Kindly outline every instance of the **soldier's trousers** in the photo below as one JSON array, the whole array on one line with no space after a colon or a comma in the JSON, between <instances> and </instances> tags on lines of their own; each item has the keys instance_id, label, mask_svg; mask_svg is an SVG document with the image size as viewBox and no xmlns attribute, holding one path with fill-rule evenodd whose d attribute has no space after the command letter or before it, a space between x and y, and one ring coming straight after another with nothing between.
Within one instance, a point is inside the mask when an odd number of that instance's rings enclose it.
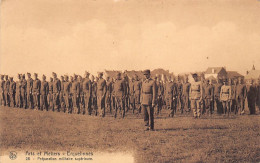
<instances>
[{"instance_id":1,"label":"soldier's trousers","mask_svg":"<svg viewBox=\"0 0 260 163\"><path fill-rule=\"evenodd\" d=\"M201 104L200 100L195 99L191 99L191 108L193 111L194 117L200 117L201 113Z\"/></svg>"},{"instance_id":2,"label":"soldier's trousers","mask_svg":"<svg viewBox=\"0 0 260 163\"><path fill-rule=\"evenodd\" d=\"M161 96L160 95L157 99L157 103L156 112L157 115L161 112L163 104L163 100Z\"/></svg>"},{"instance_id":3,"label":"soldier's trousers","mask_svg":"<svg viewBox=\"0 0 260 163\"><path fill-rule=\"evenodd\" d=\"M54 110L59 112L60 110L60 102L59 93L53 93L53 98Z\"/></svg>"},{"instance_id":4,"label":"soldier's trousers","mask_svg":"<svg viewBox=\"0 0 260 163\"><path fill-rule=\"evenodd\" d=\"M10 95L10 105L11 107L15 107L16 105L15 94L13 93L11 94Z\"/></svg>"},{"instance_id":5,"label":"soldier's trousers","mask_svg":"<svg viewBox=\"0 0 260 163\"><path fill-rule=\"evenodd\" d=\"M106 105L107 110L108 109L111 114L112 110L112 100L111 95L106 95L106 101L105 99Z\"/></svg>"},{"instance_id":6,"label":"soldier's trousers","mask_svg":"<svg viewBox=\"0 0 260 163\"><path fill-rule=\"evenodd\" d=\"M134 97L135 104L135 108L133 109L137 109L140 114L141 112L141 107L140 98L140 94L135 94Z\"/></svg>"},{"instance_id":7,"label":"soldier's trousers","mask_svg":"<svg viewBox=\"0 0 260 163\"><path fill-rule=\"evenodd\" d=\"M237 103L236 101L238 110L240 113L240 114L244 114L245 112L245 100L241 98L238 97L237 99Z\"/></svg>"},{"instance_id":8,"label":"soldier's trousers","mask_svg":"<svg viewBox=\"0 0 260 163\"><path fill-rule=\"evenodd\" d=\"M211 114L209 115L213 114L213 101L211 99L207 98L204 100L206 114Z\"/></svg>"},{"instance_id":9,"label":"soldier's trousers","mask_svg":"<svg viewBox=\"0 0 260 163\"><path fill-rule=\"evenodd\" d=\"M47 95L43 94L45 95L40 95L40 102L41 108L40 106L41 110L45 110L48 111L48 100Z\"/></svg>"},{"instance_id":10,"label":"soldier's trousers","mask_svg":"<svg viewBox=\"0 0 260 163\"><path fill-rule=\"evenodd\" d=\"M10 106L10 97L8 93L6 92L4 92L5 101L5 105L8 106Z\"/></svg>"},{"instance_id":11,"label":"soldier's trousers","mask_svg":"<svg viewBox=\"0 0 260 163\"><path fill-rule=\"evenodd\" d=\"M118 110L121 112L121 115L124 119L125 115L125 107L124 102L125 102L123 98L121 97L117 97L116 95L115 100L115 111L114 116L116 119Z\"/></svg>"},{"instance_id":12,"label":"soldier's trousers","mask_svg":"<svg viewBox=\"0 0 260 163\"><path fill-rule=\"evenodd\" d=\"M220 102L219 97L215 97L214 99L215 103L215 111L216 109L218 114L222 114L223 112L223 107L221 101Z\"/></svg>"},{"instance_id":13,"label":"soldier's trousers","mask_svg":"<svg viewBox=\"0 0 260 163\"><path fill-rule=\"evenodd\" d=\"M91 115L92 109L91 110L91 105L92 99L91 101L92 97L91 97L88 93L84 94L84 102L85 114L87 110L88 115Z\"/></svg>"},{"instance_id":14,"label":"soldier's trousers","mask_svg":"<svg viewBox=\"0 0 260 163\"><path fill-rule=\"evenodd\" d=\"M21 91L21 107L26 108L27 106L27 96L26 92Z\"/></svg>"},{"instance_id":15,"label":"soldier's trousers","mask_svg":"<svg viewBox=\"0 0 260 163\"><path fill-rule=\"evenodd\" d=\"M36 107L39 111L40 109L40 95L36 93L33 93L33 100L35 108L36 110Z\"/></svg>"},{"instance_id":16,"label":"soldier's trousers","mask_svg":"<svg viewBox=\"0 0 260 163\"><path fill-rule=\"evenodd\" d=\"M18 93L16 93L16 98L15 96L16 100L15 98L16 103L16 107L20 108L21 106L21 95L18 91Z\"/></svg>"},{"instance_id":17,"label":"soldier's trousers","mask_svg":"<svg viewBox=\"0 0 260 163\"><path fill-rule=\"evenodd\" d=\"M65 106L65 112L72 113L72 107L71 98L69 94L64 94L63 98L64 96Z\"/></svg>"},{"instance_id":18,"label":"soldier's trousers","mask_svg":"<svg viewBox=\"0 0 260 163\"><path fill-rule=\"evenodd\" d=\"M230 101L222 101L222 103L224 114L228 113L229 115L231 111L230 102Z\"/></svg>"},{"instance_id":19,"label":"soldier's trousers","mask_svg":"<svg viewBox=\"0 0 260 163\"><path fill-rule=\"evenodd\" d=\"M150 129L154 129L154 108L150 105L142 105L143 114L144 116L144 121L146 127L147 125Z\"/></svg>"},{"instance_id":20,"label":"soldier's trousers","mask_svg":"<svg viewBox=\"0 0 260 163\"><path fill-rule=\"evenodd\" d=\"M176 102L177 101L173 100L172 96L168 96L167 98L166 96L166 103L167 109L171 110L170 111L169 116L173 117L176 111Z\"/></svg>"},{"instance_id":21,"label":"soldier's trousers","mask_svg":"<svg viewBox=\"0 0 260 163\"><path fill-rule=\"evenodd\" d=\"M49 93L47 97L48 97L48 110L54 111L53 98L53 94L51 93Z\"/></svg>"},{"instance_id":22,"label":"soldier's trousers","mask_svg":"<svg viewBox=\"0 0 260 163\"><path fill-rule=\"evenodd\" d=\"M181 96L178 95L177 100L177 109L181 111L182 114L183 112L183 105L182 101Z\"/></svg>"},{"instance_id":23,"label":"soldier's trousers","mask_svg":"<svg viewBox=\"0 0 260 163\"><path fill-rule=\"evenodd\" d=\"M99 116L105 117L103 116L105 116L105 98L101 98L103 97L100 95L98 96L97 97L97 103Z\"/></svg>"},{"instance_id":24,"label":"soldier's trousers","mask_svg":"<svg viewBox=\"0 0 260 163\"><path fill-rule=\"evenodd\" d=\"M0 102L1 106L5 106L6 105L5 101L5 97L4 93L1 93Z\"/></svg>"},{"instance_id":25,"label":"soldier's trousers","mask_svg":"<svg viewBox=\"0 0 260 163\"><path fill-rule=\"evenodd\" d=\"M73 100L73 111L71 111L75 114L79 114L80 113L79 98L80 98L78 94L77 96L77 93L73 93L72 102Z\"/></svg>"},{"instance_id":26,"label":"soldier's trousers","mask_svg":"<svg viewBox=\"0 0 260 163\"><path fill-rule=\"evenodd\" d=\"M60 103L60 107L63 112L65 112L65 102L64 98L63 93L60 93L59 98Z\"/></svg>"},{"instance_id":27,"label":"soldier's trousers","mask_svg":"<svg viewBox=\"0 0 260 163\"><path fill-rule=\"evenodd\" d=\"M182 97L183 108L187 110L185 111L190 111L190 107L189 102L190 104L189 99L189 97L185 95L183 96Z\"/></svg>"},{"instance_id":28,"label":"soldier's trousers","mask_svg":"<svg viewBox=\"0 0 260 163\"><path fill-rule=\"evenodd\" d=\"M27 108L33 109L34 108L33 101L34 103L33 99L33 95L30 93L25 94L27 95L27 99L25 105L26 105L26 109Z\"/></svg>"}]
</instances>

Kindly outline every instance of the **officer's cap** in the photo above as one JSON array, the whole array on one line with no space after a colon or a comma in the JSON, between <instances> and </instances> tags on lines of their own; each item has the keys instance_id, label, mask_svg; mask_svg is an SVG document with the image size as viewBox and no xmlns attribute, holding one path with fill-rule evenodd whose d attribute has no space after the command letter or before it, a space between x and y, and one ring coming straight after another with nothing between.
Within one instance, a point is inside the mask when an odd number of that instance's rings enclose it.
<instances>
[{"instance_id":1,"label":"officer's cap","mask_svg":"<svg viewBox=\"0 0 260 163\"><path fill-rule=\"evenodd\" d=\"M103 72L99 72L98 75L103 75Z\"/></svg>"},{"instance_id":2,"label":"officer's cap","mask_svg":"<svg viewBox=\"0 0 260 163\"><path fill-rule=\"evenodd\" d=\"M27 75L30 76L32 74L28 72L27 71Z\"/></svg>"},{"instance_id":3,"label":"officer's cap","mask_svg":"<svg viewBox=\"0 0 260 163\"><path fill-rule=\"evenodd\" d=\"M65 78L63 77L65 76L61 76L61 79Z\"/></svg>"},{"instance_id":4,"label":"officer's cap","mask_svg":"<svg viewBox=\"0 0 260 163\"><path fill-rule=\"evenodd\" d=\"M148 69L146 70L144 70L143 73L145 75L150 74L150 70Z\"/></svg>"},{"instance_id":5,"label":"officer's cap","mask_svg":"<svg viewBox=\"0 0 260 163\"><path fill-rule=\"evenodd\" d=\"M197 77L199 75L197 73L193 73L192 75L193 77Z\"/></svg>"},{"instance_id":6,"label":"officer's cap","mask_svg":"<svg viewBox=\"0 0 260 163\"><path fill-rule=\"evenodd\" d=\"M36 73L34 73L34 76L38 76L38 74Z\"/></svg>"},{"instance_id":7,"label":"officer's cap","mask_svg":"<svg viewBox=\"0 0 260 163\"><path fill-rule=\"evenodd\" d=\"M42 77L46 78L46 77L43 73Z\"/></svg>"},{"instance_id":8,"label":"officer's cap","mask_svg":"<svg viewBox=\"0 0 260 163\"><path fill-rule=\"evenodd\" d=\"M85 75L89 75L91 74L87 71L85 71Z\"/></svg>"}]
</instances>

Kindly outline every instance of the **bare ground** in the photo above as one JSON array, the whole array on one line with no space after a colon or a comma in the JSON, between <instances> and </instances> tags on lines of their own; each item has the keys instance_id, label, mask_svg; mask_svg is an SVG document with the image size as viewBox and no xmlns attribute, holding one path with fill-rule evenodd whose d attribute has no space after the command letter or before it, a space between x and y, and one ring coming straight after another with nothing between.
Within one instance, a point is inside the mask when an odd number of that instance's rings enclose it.
<instances>
[{"instance_id":1,"label":"bare ground","mask_svg":"<svg viewBox=\"0 0 260 163\"><path fill-rule=\"evenodd\" d=\"M193 119L191 115L181 116L177 116L173 118L169 118L164 114L155 119L155 131L144 131L142 116L128 114L125 119L115 119L110 115L104 118L82 115L70 115L62 113L52 112L46 112L13 108L1 107L0 112L0 120L1 128L0 143L1 151L18 150L18 151L33 150L50 150L54 151L75 150L93 151L116 152L132 152L136 162L260 162L260 115L255 115L235 116L227 117L215 115L212 117L202 117L202 119Z\"/></svg>"}]
</instances>

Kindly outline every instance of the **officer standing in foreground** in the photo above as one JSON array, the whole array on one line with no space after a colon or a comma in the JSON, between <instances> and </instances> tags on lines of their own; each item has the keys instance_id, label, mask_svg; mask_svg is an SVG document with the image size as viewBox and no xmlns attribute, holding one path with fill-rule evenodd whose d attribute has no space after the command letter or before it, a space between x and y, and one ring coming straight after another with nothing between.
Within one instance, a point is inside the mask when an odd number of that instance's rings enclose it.
<instances>
[{"instance_id":1,"label":"officer standing in foreground","mask_svg":"<svg viewBox=\"0 0 260 163\"><path fill-rule=\"evenodd\" d=\"M193 74L192 75L194 79L194 82L191 82L190 93L189 91L191 105L191 109L192 109L194 114L194 118L200 118L201 112L201 108L203 100L202 101L203 95L203 89L202 84L199 80L198 82L198 75L195 73Z\"/></svg>"},{"instance_id":2,"label":"officer standing in foreground","mask_svg":"<svg viewBox=\"0 0 260 163\"><path fill-rule=\"evenodd\" d=\"M156 85L154 80L150 78L150 70L145 70L144 73L145 79L143 83L142 82L141 96L141 100L142 108L144 115L144 120L146 128L145 130L149 130L153 131L154 129L154 109L156 101Z\"/></svg>"}]
</instances>

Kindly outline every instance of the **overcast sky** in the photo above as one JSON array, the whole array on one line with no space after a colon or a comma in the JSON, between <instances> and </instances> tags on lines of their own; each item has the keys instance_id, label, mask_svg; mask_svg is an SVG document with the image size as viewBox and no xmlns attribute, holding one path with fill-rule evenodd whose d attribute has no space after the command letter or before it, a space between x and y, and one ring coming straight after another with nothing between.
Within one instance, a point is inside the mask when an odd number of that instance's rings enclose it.
<instances>
[{"instance_id":1,"label":"overcast sky","mask_svg":"<svg viewBox=\"0 0 260 163\"><path fill-rule=\"evenodd\" d=\"M32 72L44 73L49 76L53 70L59 75L67 73L71 74L76 73L83 74L86 69L96 76L96 72L106 69L125 70L137 70L161 68L168 69L176 74L186 72L203 71L210 66L224 66L229 70L235 70L243 74L255 64L256 68L260 70L260 0L222 0L216 1L210 0L206 1L192 0L107 0L1 0L1 31L0 69L1 73L13 75L19 73Z\"/></svg>"}]
</instances>

